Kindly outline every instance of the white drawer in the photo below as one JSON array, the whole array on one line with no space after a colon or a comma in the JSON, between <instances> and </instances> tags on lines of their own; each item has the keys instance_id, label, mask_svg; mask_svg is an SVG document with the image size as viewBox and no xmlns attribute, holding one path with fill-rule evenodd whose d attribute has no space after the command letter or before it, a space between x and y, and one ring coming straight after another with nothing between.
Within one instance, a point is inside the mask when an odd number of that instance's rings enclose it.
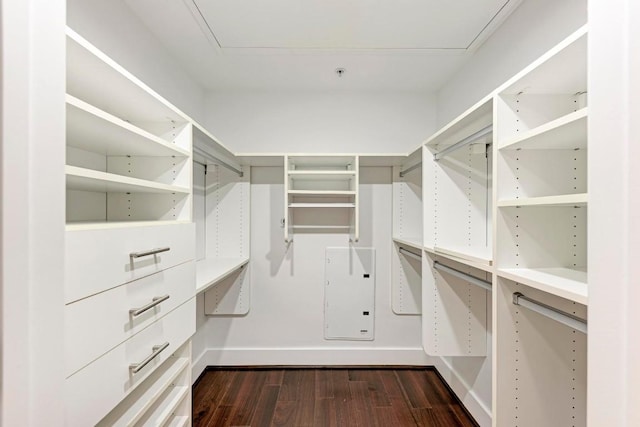
<instances>
[{"instance_id":1,"label":"white drawer","mask_svg":"<svg viewBox=\"0 0 640 427\"><path fill-rule=\"evenodd\" d=\"M65 302L69 303L90 296L117 286L149 275L195 258L195 223L154 226L114 228L91 230L71 230L66 232L65 281ZM130 254L144 252L160 248L169 248L169 250L153 255L132 258Z\"/></svg>"},{"instance_id":2,"label":"white drawer","mask_svg":"<svg viewBox=\"0 0 640 427\"><path fill-rule=\"evenodd\" d=\"M189 341L157 369L104 418L98 423L97 427L130 427L151 424L152 412L160 407L169 410L169 414L174 413L174 417L183 420L191 415L191 398L190 394L191 386L191 360L190 343ZM184 389L189 393L176 411L162 398L169 394L180 394L179 388ZM164 425L172 425L172 420ZM182 408L183 405L188 407Z\"/></svg>"},{"instance_id":3,"label":"white drawer","mask_svg":"<svg viewBox=\"0 0 640 427\"><path fill-rule=\"evenodd\" d=\"M65 383L66 426L85 426L94 425L108 413L135 388L191 337L195 331L195 314L196 308L195 297L185 303L89 365L68 378ZM166 349L161 352L136 374L132 373L129 365L141 362L152 354L152 347L164 344L169 343Z\"/></svg>"},{"instance_id":4,"label":"white drawer","mask_svg":"<svg viewBox=\"0 0 640 427\"><path fill-rule=\"evenodd\" d=\"M65 307L65 375L69 376L162 317L195 295L195 261L187 262L85 299L70 304ZM136 316L130 314L130 309L141 308L155 302L160 303ZM154 302L154 298L159 298Z\"/></svg>"}]
</instances>

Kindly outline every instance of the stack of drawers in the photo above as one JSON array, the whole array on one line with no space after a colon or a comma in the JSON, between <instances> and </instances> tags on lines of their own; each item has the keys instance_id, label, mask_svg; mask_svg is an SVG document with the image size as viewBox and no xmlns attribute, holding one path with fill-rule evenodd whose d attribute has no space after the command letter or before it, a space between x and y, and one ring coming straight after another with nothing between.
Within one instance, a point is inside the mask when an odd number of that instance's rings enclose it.
<instances>
[{"instance_id":1,"label":"stack of drawers","mask_svg":"<svg viewBox=\"0 0 640 427\"><path fill-rule=\"evenodd\" d=\"M136 226L95 229L68 230L66 241L66 281L65 338L67 426L86 426L101 423L108 425L188 425L190 420L190 338L195 331L195 227L193 223L178 223L168 225Z\"/></svg>"}]
</instances>

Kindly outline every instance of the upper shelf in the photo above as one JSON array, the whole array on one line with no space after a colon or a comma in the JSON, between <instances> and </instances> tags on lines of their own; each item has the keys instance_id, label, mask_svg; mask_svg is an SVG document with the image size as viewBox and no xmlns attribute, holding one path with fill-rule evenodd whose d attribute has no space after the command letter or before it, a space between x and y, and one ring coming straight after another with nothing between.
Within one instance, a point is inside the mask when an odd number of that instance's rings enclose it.
<instances>
[{"instance_id":1,"label":"upper shelf","mask_svg":"<svg viewBox=\"0 0 640 427\"><path fill-rule=\"evenodd\" d=\"M356 175L356 171L352 170L290 170L287 175L292 179L296 180L327 181L333 181L342 180L347 181L353 179Z\"/></svg>"},{"instance_id":2,"label":"upper shelf","mask_svg":"<svg viewBox=\"0 0 640 427\"><path fill-rule=\"evenodd\" d=\"M137 78L72 30L67 27L67 92L72 95L126 121L135 122L186 122L190 119L180 112L162 97Z\"/></svg>"},{"instance_id":3,"label":"upper shelf","mask_svg":"<svg viewBox=\"0 0 640 427\"><path fill-rule=\"evenodd\" d=\"M163 139L118 118L68 94L67 96L67 125L66 129L67 135L67 145L107 156L168 156L189 157L189 152Z\"/></svg>"},{"instance_id":4,"label":"upper shelf","mask_svg":"<svg viewBox=\"0 0 640 427\"><path fill-rule=\"evenodd\" d=\"M355 171L357 167L357 156L343 155L288 155L288 171L315 171Z\"/></svg>"},{"instance_id":5,"label":"upper shelf","mask_svg":"<svg viewBox=\"0 0 640 427\"><path fill-rule=\"evenodd\" d=\"M125 193L129 192L134 193L178 193L189 194L190 190L187 188L169 185L125 176L67 165L65 168L67 189L74 190L109 193Z\"/></svg>"},{"instance_id":6,"label":"upper shelf","mask_svg":"<svg viewBox=\"0 0 640 427\"><path fill-rule=\"evenodd\" d=\"M528 94L574 94L587 90L587 26L585 25L504 84L496 92L507 95Z\"/></svg>"},{"instance_id":7,"label":"upper shelf","mask_svg":"<svg viewBox=\"0 0 640 427\"><path fill-rule=\"evenodd\" d=\"M476 132L492 124L493 118L493 96L488 96L470 108L425 141L425 145L431 148L440 151L466 138ZM487 136L487 143L491 137Z\"/></svg>"},{"instance_id":8,"label":"upper shelf","mask_svg":"<svg viewBox=\"0 0 640 427\"><path fill-rule=\"evenodd\" d=\"M529 149L529 150L540 149L574 149L578 148L582 149L587 148L587 126L588 108L586 107L579 110L515 136L506 141L500 148L504 150Z\"/></svg>"}]
</instances>

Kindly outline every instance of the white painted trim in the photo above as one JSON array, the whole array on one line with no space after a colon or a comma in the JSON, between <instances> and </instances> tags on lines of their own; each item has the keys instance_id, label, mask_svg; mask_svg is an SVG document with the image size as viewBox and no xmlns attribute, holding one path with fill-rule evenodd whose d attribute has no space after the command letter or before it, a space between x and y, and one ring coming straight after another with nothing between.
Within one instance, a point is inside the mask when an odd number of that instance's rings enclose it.
<instances>
[{"instance_id":1,"label":"white painted trim","mask_svg":"<svg viewBox=\"0 0 640 427\"><path fill-rule=\"evenodd\" d=\"M427 366L434 364L434 359L426 355L421 347L394 347L382 348L360 347L348 347L302 348L208 348L191 363L194 382L207 366L248 366L257 365L261 366L274 365L322 366L341 365L409 365Z\"/></svg>"},{"instance_id":2,"label":"white painted trim","mask_svg":"<svg viewBox=\"0 0 640 427\"><path fill-rule=\"evenodd\" d=\"M467 409L481 427L488 427L492 425L492 421L491 408L486 406L468 384L457 373L444 358L441 357L434 360L434 366Z\"/></svg>"}]
</instances>

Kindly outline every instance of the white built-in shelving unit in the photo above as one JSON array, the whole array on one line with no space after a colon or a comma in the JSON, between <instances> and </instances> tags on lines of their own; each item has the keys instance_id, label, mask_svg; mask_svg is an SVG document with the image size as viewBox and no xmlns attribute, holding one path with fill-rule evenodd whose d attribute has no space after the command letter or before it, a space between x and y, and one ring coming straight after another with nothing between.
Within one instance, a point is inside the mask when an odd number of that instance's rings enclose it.
<instances>
[{"instance_id":1,"label":"white built-in shelving unit","mask_svg":"<svg viewBox=\"0 0 640 427\"><path fill-rule=\"evenodd\" d=\"M197 229L196 293L204 293L205 314L212 315L246 314L249 310L250 290L247 264L250 256L250 167L241 165L234 154L225 148L216 138L203 128L197 127L194 136L194 217Z\"/></svg>"},{"instance_id":2,"label":"white built-in shelving unit","mask_svg":"<svg viewBox=\"0 0 640 427\"><path fill-rule=\"evenodd\" d=\"M493 266L492 245L492 198L493 166L492 156L493 128L493 99L489 95L442 129L425 142L422 164L423 178L423 272L422 276L423 342L426 352L431 355L450 356L484 356L488 353L487 336L489 318L487 313L488 291Z\"/></svg>"},{"instance_id":3,"label":"white built-in shelving unit","mask_svg":"<svg viewBox=\"0 0 640 427\"><path fill-rule=\"evenodd\" d=\"M66 424L70 426L101 425L190 425L191 419L191 337L195 331L195 228L192 222L192 140L200 126L74 31L67 29L66 155L65 324L65 402Z\"/></svg>"},{"instance_id":4,"label":"white built-in shelving unit","mask_svg":"<svg viewBox=\"0 0 640 427\"><path fill-rule=\"evenodd\" d=\"M359 211L358 199L359 175L359 159L357 155L332 155L284 154L285 193L284 220L285 242L292 242L296 230L306 231L313 230L320 230L341 232L345 231L349 232L351 241L357 241L359 237L359 223L358 219Z\"/></svg>"},{"instance_id":5,"label":"white built-in shelving unit","mask_svg":"<svg viewBox=\"0 0 640 427\"><path fill-rule=\"evenodd\" d=\"M586 102L587 80L587 31L586 26L552 49L496 91L495 169L495 250L494 313L496 326L494 344L494 425L549 426L586 426L586 382L587 346L586 323L588 299L587 261L588 179L587 160L588 146L587 131L588 109Z\"/></svg>"}]
</instances>

